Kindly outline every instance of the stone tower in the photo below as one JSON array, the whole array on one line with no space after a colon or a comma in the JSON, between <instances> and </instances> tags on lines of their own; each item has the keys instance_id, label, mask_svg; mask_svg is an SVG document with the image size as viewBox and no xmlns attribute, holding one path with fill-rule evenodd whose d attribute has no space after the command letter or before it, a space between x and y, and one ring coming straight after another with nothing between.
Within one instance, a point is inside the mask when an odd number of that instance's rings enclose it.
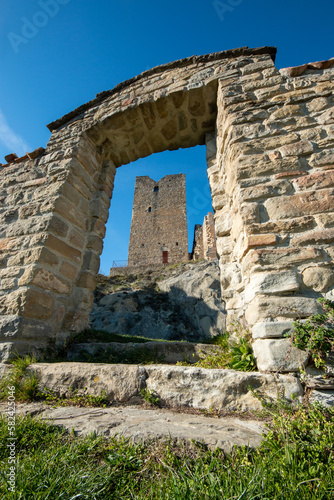
<instances>
[{"instance_id":1,"label":"stone tower","mask_svg":"<svg viewBox=\"0 0 334 500\"><path fill-rule=\"evenodd\" d=\"M128 260L128 266L168 263L174 263L188 260L188 245L186 199L185 174L167 175L157 182L147 176L136 177L131 227Z\"/></svg>"}]
</instances>

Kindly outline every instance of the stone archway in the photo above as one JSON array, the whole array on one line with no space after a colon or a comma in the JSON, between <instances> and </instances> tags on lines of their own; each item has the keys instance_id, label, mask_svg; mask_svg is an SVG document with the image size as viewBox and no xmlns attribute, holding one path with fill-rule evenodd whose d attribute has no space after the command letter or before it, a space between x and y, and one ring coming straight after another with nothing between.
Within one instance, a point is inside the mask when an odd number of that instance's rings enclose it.
<instances>
[{"instance_id":1,"label":"stone archway","mask_svg":"<svg viewBox=\"0 0 334 500\"><path fill-rule=\"evenodd\" d=\"M8 279L0 299L2 319L1 349L4 360L15 350L20 353L44 347L49 338L62 339L71 331L79 331L87 325L103 241L116 168L156 152L206 144L209 181L212 195L222 280L222 291L229 321L243 317L269 358L273 349L283 350L287 340L281 338L291 326L291 320L297 316L304 317L316 310L316 296L330 292L334 279L329 243L334 239L329 213L333 210L332 170L326 155L330 144L330 101L331 89L325 67L312 76L306 75L303 83L279 72L274 65L275 49L266 47L258 49L244 48L186 59L155 68L98 95L95 99L49 125L52 135L45 152L36 158L20 158L2 169L8 220L1 249ZM306 276L318 275L317 288ZM277 339L274 348L270 337Z\"/></svg>"}]
</instances>

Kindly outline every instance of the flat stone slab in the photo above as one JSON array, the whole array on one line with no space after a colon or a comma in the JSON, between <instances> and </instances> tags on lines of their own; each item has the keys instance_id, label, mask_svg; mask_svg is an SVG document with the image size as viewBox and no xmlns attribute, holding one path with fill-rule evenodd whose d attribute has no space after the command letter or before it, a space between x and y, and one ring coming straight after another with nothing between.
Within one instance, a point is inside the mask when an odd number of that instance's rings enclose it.
<instances>
[{"instance_id":1,"label":"flat stone slab","mask_svg":"<svg viewBox=\"0 0 334 500\"><path fill-rule=\"evenodd\" d=\"M182 441L191 441L202 442L211 449L222 448L227 454L234 445L239 446L245 445L254 448L260 446L265 430L265 423L254 420L246 420L228 417L216 418L186 413L175 412L164 409L144 409L138 406L125 406L106 408L68 407L52 407L43 403L23 403L16 406L17 414L32 416L66 428L69 432L73 430L76 435L86 435L93 433L106 437L124 437L135 443L144 442L155 439L176 439ZM6 404L0 403L0 410L3 415L6 408Z\"/></svg>"}]
</instances>

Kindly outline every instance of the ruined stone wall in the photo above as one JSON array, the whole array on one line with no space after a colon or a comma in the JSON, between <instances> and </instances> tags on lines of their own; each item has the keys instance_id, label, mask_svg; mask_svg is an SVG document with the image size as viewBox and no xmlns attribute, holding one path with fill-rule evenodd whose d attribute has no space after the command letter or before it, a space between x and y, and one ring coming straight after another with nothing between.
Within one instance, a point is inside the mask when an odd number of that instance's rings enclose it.
<instances>
[{"instance_id":1,"label":"ruined stone wall","mask_svg":"<svg viewBox=\"0 0 334 500\"><path fill-rule=\"evenodd\" d=\"M157 182L146 176L136 177L129 246L128 266L137 266L155 263L159 264L163 263L163 252L167 252L166 257L167 263L174 263L188 260L187 212L186 207L186 195L185 174L167 175Z\"/></svg>"},{"instance_id":2,"label":"ruined stone wall","mask_svg":"<svg viewBox=\"0 0 334 500\"><path fill-rule=\"evenodd\" d=\"M209 212L204 218L203 223L203 256L205 260L212 260L217 258L217 254L216 239L215 231L214 216L213 212Z\"/></svg>"},{"instance_id":3,"label":"ruined stone wall","mask_svg":"<svg viewBox=\"0 0 334 500\"><path fill-rule=\"evenodd\" d=\"M193 246L192 251L192 259L195 260L203 259L204 258L203 247L203 226L200 224L196 224L194 230Z\"/></svg>"},{"instance_id":4,"label":"ruined stone wall","mask_svg":"<svg viewBox=\"0 0 334 500\"><path fill-rule=\"evenodd\" d=\"M153 69L104 93L50 125L52 135L45 151L39 158L10 164L1 168L1 277L5 283L0 296L1 316L0 350L3 361L14 352L23 353L45 345L49 337L61 339L71 331L79 331L87 325L90 312L116 167L156 152L206 144L208 173L213 203L221 277L222 297L226 305L227 321L239 319L247 324L256 340L254 346L260 370L287 371L298 370L298 356L284 337L295 317L306 317L317 310L317 296L333 298L334 182L333 60L279 72L272 62L276 51L272 48L242 49L190 58Z\"/></svg>"},{"instance_id":5,"label":"ruined stone wall","mask_svg":"<svg viewBox=\"0 0 334 500\"><path fill-rule=\"evenodd\" d=\"M209 212L203 219L203 225L197 224L195 226L194 235L194 239L192 252L192 256L193 260L205 259L206 260L213 260L217 258L217 252L215 231L215 227L214 216L213 212Z\"/></svg>"}]
</instances>

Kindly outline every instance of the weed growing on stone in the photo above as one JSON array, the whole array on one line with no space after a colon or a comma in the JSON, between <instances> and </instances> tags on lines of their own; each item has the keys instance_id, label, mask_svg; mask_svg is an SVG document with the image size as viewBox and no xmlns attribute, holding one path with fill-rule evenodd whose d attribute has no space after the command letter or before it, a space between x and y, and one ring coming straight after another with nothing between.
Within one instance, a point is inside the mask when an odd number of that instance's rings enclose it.
<instances>
[{"instance_id":1,"label":"weed growing on stone","mask_svg":"<svg viewBox=\"0 0 334 500\"><path fill-rule=\"evenodd\" d=\"M271 416L268 432L258 449L235 448L227 455L221 449L209 450L200 443L185 443L169 440L138 444L133 444L124 439L76 436L57 427L28 417L17 419L16 434L16 448L18 460L16 479L16 498L33 499L79 498L86 499L142 499L218 500L225 499L328 500L334 497L334 410L315 406L305 407L297 405L289 409L273 404L269 409ZM1 470L0 479L0 495L2 499L12 498L8 491L6 470L8 454L6 447L0 449ZM5 443L8 437L8 426L4 416L0 421L0 439Z\"/></svg>"},{"instance_id":2,"label":"weed growing on stone","mask_svg":"<svg viewBox=\"0 0 334 500\"><path fill-rule=\"evenodd\" d=\"M331 351L334 351L334 302L323 298L317 299L323 309L323 313L310 316L308 319L294 322L294 328L291 336L293 345L298 348L309 352L316 368L323 368L326 361L326 354Z\"/></svg>"},{"instance_id":3,"label":"weed growing on stone","mask_svg":"<svg viewBox=\"0 0 334 500\"><path fill-rule=\"evenodd\" d=\"M152 406L159 406L161 402L160 398L156 392L145 388L140 391L141 397Z\"/></svg>"},{"instance_id":4,"label":"weed growing on stone","mask_svg":"<svg viewBox=\"0 0 334 500\"><path fill-rule=\"evenodd\" d=\"M240 325L235 325L233 332L233 340L230 339L230 334L227 332L207 341L207 343L219 345L220 349L216 352L202 357L199 361L192 365L204 368L229 368L241 371L252 371L257 370L256 363L251 344L251 336L249 332L241 329ZM182 362L176 364L183 365L189 365L189 363Z\"/></svg>"}]
</instances>

